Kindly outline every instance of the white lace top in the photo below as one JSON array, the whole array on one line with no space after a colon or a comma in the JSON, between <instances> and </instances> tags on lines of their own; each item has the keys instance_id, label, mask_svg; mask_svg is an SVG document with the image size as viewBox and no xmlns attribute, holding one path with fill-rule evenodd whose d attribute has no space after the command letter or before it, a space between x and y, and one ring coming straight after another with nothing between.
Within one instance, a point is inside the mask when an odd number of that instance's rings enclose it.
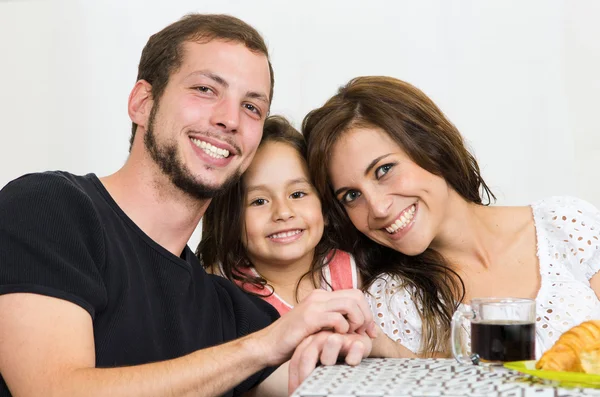
<instances>
[{"instance_id":1,"label":"white lace top","mask_svg":"<svg viewBox=\"0 0 600 397\"><path fill-rule=\"evenodd\" d=\"M531 204L537 236L537 252L541 277L541 287L536 298L537 321L536 330L536 357L539 358L543 352L550 348L561 334L573 326L590 319L600 319L600 302L590 286L589 280L600 268L600 212L591 204L573 197L551 197ZM402 283L386 274L371 285L366 295L372 310L385 333L394 340L398 341L415 353L419 354L422 334L418 308L412 300L413 292L410 288L401 287Z\"/></svg>"}]
</instances>

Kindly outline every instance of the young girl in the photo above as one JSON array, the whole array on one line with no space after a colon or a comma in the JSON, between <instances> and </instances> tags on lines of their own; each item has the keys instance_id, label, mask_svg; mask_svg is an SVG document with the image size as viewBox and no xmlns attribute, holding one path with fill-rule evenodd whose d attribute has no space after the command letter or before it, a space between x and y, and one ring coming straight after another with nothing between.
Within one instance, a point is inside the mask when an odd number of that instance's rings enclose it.
<instances>
[{"instance_id":1,"label":"young girl","mask_svg":"<svg viewBox=\"0 0 600 397\"><path fill-rule=\"evenodd\" d=\"M324 235L325 223L319 198L309 178L305 159L306 153L306 144L303 136L282 117L272 116L266 120L263 133L263 138L252 163L239 183L235 185L223 196L213 199L203 219L203 234L197 253L205 266L214 273L223 275L248 292L259 296L269 302L283 315L313 290L319 288L331 290L358 288L359 281L354 260L348 253L333 249L328 239Z\"/></svg>"}]
</instances>

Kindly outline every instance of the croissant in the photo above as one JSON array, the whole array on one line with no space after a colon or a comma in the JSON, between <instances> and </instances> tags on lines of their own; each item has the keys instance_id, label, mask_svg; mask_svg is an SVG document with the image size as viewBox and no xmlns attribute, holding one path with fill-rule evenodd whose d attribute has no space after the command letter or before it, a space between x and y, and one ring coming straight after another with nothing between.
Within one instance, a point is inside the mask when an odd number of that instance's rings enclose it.
<instances>
[{"instance_id":1,"label":"croissant","mask_svg":"<svg viewBox=\"0 0 600 397\"><path fill-rule=\"evenodd\" d=\"M600 320L592 320L580 324L572 328L560 336L554 345L547 351L542 356L536 364L537 369L556 371L584 372L600 370Z\"/></svg>"},{"instance_id":2,"label":"croissant","mask_svg":"<svg viewBox=\"0 0 600 397\"><path fill-rule=\"evenodd\" d=\"M600 341L596 341L595 343L588 347L583 350L580 355L581 366L584 372L592 374L596 374L600 375Z\"/></svg>"}]
</instances>

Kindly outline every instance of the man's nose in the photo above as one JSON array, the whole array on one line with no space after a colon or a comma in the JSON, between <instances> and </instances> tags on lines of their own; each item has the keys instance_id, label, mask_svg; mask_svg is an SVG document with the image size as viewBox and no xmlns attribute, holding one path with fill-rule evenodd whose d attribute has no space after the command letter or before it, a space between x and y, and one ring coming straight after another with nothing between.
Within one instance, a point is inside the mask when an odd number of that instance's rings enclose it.
<instances>
[{"instance_id":1,"label":"man's nose","mask_svg":"<svg viewBox=\"0 0 600 397\"><path fill-rule=\"evenodd\" d=\"M241 107L238 102L228 98L222 98L216 105L211 117L211 124L220 130L226 132L237 132L239 125L240 113Z\"/></svg>"}]
</instances>

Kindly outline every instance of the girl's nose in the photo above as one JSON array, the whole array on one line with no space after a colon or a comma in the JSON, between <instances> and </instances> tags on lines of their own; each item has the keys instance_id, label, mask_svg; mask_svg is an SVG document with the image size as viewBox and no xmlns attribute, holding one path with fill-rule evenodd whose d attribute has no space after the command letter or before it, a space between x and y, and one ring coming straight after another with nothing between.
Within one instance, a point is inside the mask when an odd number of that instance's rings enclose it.
<instances>
[{"instance_id":1,"label":"girl's nose","mask_svg":"<svg viewBox=\"0 0 600 397\"><path fill-rule=\"evenodd\" d=\"M276 221L285 221L289 219L294 217L294 213L292 209L287 203L283 202L276 204L276 205L273 212L273 220Z\"/></svg>"}]
</instances>

